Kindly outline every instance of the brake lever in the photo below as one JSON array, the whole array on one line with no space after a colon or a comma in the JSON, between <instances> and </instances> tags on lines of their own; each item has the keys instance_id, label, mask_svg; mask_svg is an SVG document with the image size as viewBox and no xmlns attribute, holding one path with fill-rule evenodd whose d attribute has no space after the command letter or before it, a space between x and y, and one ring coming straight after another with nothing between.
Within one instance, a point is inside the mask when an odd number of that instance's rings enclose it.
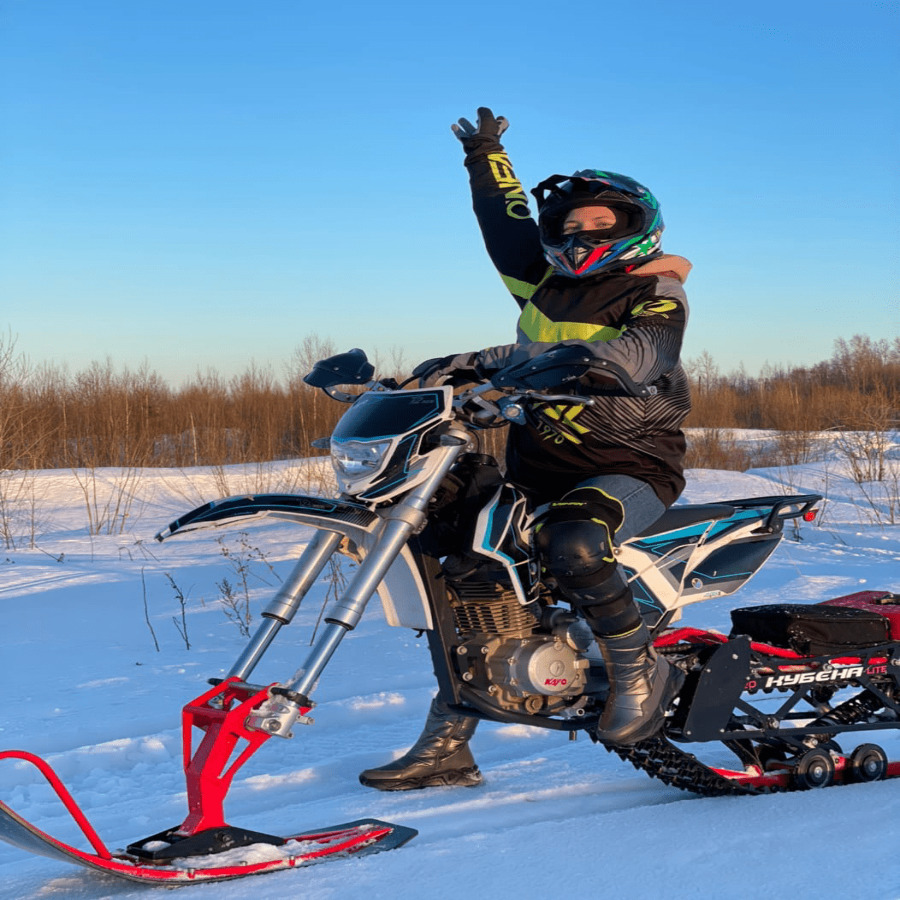
<instances>
[{"instance_id":1,"label":"brake lever","mask_svg":"<svg viewBox=\"0 0 900 900\"><path fill-rule=\"evenodd\" d=\"M563 403L573 405L582 405L591 406L595 404L595 398L572 394L554 395L541 393L533 391L526 391L519 395L533 402L550 402Z\"/></svg>"}]
</instances>

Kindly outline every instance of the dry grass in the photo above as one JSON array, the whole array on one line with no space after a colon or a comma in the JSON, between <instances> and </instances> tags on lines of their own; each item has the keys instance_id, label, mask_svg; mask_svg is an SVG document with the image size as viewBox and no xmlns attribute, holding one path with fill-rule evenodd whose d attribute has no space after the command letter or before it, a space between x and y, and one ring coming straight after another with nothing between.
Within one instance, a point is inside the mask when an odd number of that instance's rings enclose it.
<instances>
[{"instance_id":1,"label":"dry grass","mask_svg":"<svg viewBox=\"0 0 900 900\"><path fill-rule=\"evenodd\" d=\"M95 497L92 473L102 466L123 468L217 466L319 456L310 441L328 435L345 408L301 381L316 360L335 352L334 346L313 336L304 339L281 375L254 365L241 375L226 380L214 372L200 373L177 389L146 368L117 370L108 359L73 375L49 366L31 367L15 353L13 340L0 338L0 476L0 493L10 499L28 491L27 479L10 478L10 473L49 468L68 468L83 473L85 494L96 531L108 530L127 515L127 490L115 498ZM900 397L900 343L856 337L837 341L833 358L810 368L771 369L754 379L741 372L722 376L707 353L686 366L692 381L694 408L689 419L689 466L733 469L801 463L817 455L817 434L828 430L846 435L847 452L859 463L861 481L885 476L883 435L895 427ZM756 447L734 439L732 429L770 429L777 437ZM407 367L396 350L385 360L378 360L379 374L399 376ZM485 450L501 454L506 429L483 435Z\"/></svg>"},{"instance_id":2,"label":"dry grass","mask_svg":"<svg viewBox=\"0 0 900 900\"><path fill-rule=\"evenodd\" d=\"M721 375L708 353L685 365L692 383L693 410L688 419L688 466L742 470L773 465L795 465L819 458L824 445L822 432L841 434L846 455L860 470L860 480L883 480L886 474L885 451L890 444L887 434L898 427L900 404L900 337L891 342L858 336L837 340L832 358L809 368L767 369L756 379L741 372ZM753 447L735 439L731 429L766 429L774 433L771 440Z\"/></svg>"}]
</instances>

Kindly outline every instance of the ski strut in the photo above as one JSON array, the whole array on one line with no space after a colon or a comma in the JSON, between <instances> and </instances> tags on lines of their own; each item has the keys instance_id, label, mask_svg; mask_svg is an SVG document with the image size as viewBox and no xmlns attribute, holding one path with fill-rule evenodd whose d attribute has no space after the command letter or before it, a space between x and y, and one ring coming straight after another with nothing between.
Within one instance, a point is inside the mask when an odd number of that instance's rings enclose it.
<instances>
[{"instance_id":1,"label":"ski strut","mask_svg":"<svg viewBox=\"0 0 900 900\"><path fill-rule=\"evenodd\" d=\"M189 836L208 829L225 827L224 800L235 774L271 735L262 731L248 729L245 723L250 712L268 697L268 687L256 691L231 677L185 705L182 715L183 735L183 753L189 812L187 818L176 830L179 835ZM194 751L192 730L194 726L203 731L204 736ZM242 740L246 745L229 767L227 763Z\"/></svg>"}]
</instances>

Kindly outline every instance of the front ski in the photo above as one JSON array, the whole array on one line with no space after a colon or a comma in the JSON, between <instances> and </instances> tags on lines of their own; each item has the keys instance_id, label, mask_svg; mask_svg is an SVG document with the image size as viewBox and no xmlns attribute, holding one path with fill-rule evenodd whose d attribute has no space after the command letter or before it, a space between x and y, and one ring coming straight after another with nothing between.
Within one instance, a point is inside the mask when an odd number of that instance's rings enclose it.
<instances>
[{"instance_id":1,"label":"front ski","mask_svg":"<svg viewBox=\"0 0 900 900\"><path fill-rule=\"evenodd\" d=\"M0 802L0 839L30 852L136 882L180 886L204 882L229 880L286 869L303 867L336 857L359 856L399 847L417 834L416 830L372 819L363 819L322 830L289 836L282 845L255 844L215 854L177 859L165 865L151 865L129 853L111 853L104 845L94 846L93 852L79 849L48 835Z\"/></svg>"},{"instance_id":2,"label":"front ski","mask_svg":"<svg viewBox=\"0 0 900 900\"><path fill-rule=\"evenodd\" d=\"M373 819L364 819L286 837L258 836L267 840L228 848L221 852L182 856L148 864L148 857L154 857L155 846L148 846L149 838L142 842L141 852L110 852L68 791L45 761L23 751L5 751L0 758L13 758L34 764L47 779L91 846L91 850L80 849L48 835L0 801L0 839L26 851L140 883L180 886L204 882L230 880L247 876L306 866L336 857L359 856L399 847L417 835L417 830ZM211 830L211 839L218 836L219 830Z\"/></svg>"}]
</instances>

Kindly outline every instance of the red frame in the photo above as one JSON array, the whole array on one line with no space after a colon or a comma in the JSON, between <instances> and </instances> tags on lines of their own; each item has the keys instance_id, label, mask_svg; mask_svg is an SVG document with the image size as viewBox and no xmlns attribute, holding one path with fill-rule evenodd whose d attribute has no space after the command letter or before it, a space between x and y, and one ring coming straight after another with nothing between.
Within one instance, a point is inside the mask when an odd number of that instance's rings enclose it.
<instances>
[{"instance_id":1,"label":"red frame","mask_svg":"<svg viewBox=\"0 0 900 900\"><path fill-rule=\"evenodd\" d=\"M182 715L183 735L183 758L186 781L189 814L177 831L179 835L188 836L208 829L226 826L224 815L224 801L235 774L271 735L265 732L248 729L245 723L248 715L269 697L269 687L256 691L234 678L229 678L184 706ZM203 731L204 735L195 751L192 731L194 727ZM229 766L229 761L241 741L247 743ZM300 707L303 716L310 711L310 707Z\"/></svg>"}]
</instances>

